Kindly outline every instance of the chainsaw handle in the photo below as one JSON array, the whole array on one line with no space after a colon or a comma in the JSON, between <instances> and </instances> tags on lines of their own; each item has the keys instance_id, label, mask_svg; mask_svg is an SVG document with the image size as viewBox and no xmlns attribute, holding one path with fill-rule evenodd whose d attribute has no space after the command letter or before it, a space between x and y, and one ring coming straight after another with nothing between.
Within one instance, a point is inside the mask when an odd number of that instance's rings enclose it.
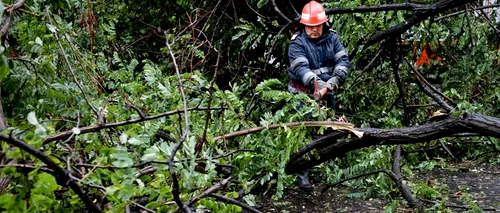
<instances>
[{"instance_id":1,"label":"chainsaw handle","mask_svg":"<svg viewBox=\"0 0 500 213\"><path fill-rule=\"evenodd\" d=\"M320 101L323 96L327 93L327 88L324 88L318 91L314 92L313 96L315 100L316 101Z\"/></svg>"},{"instance_id":2,"label":"chainsaw handle","mask_svg":"<svg viewBox=\"0 0 500 213\"><path fill-rule=\"evenodd\" d=\"M313 95L313 97L315 101L319 102L324 95L328 92L328 89L326 87L321 89L319 89L318 84L316 79L314 79L314 83L315 89Z\"/></svg>"}]
</instances>

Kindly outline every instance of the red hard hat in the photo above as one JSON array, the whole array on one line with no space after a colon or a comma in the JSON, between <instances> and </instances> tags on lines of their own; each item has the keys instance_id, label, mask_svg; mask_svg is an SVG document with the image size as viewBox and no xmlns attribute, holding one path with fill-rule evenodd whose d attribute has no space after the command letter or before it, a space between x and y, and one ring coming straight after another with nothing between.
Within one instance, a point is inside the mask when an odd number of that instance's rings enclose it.
<instances>
[{"instance_id":1,"label":"red hard hat","mask_svg":"<svg viewBox=\"0 0 500 213\"><path fill-rule=\"evenodd\" d=\"M300 23L309 26L314 26L319 25L327 21L328 19L326 15L325 11L322 5L319 3L315 1L311 1L304 6L302 11Z\"/></svg>"}]
</instances>

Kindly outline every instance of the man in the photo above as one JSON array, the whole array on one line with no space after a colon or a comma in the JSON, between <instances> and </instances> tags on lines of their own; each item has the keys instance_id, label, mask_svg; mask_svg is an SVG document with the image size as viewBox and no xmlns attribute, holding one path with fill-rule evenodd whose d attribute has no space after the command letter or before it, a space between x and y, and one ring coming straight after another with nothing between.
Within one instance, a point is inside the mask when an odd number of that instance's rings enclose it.
<instances>
[{"instance_id":1,"label":"man","mask_svg":"<svg viewBox=\"0 0 500 213\"><path fill-rule=\"evenodd\" d=\"M302 11L300 23L303 25L303 30L294 34L289 45L288 55L290 63L288 73L291 80L288 85L288 90L295 94L302 93L311 94L315 92L315 89L321 90L326 88L327 93L320 98L327 102L327 107L335 109L335 93L337 89L344 81L351 67L348 56L335 31L329 29L327 22L328 18L322 5L314 0L305 5ZM309 181L307 171L298 174L299 188L308 191L313 189Z\"/></svg>"}]
</instances>

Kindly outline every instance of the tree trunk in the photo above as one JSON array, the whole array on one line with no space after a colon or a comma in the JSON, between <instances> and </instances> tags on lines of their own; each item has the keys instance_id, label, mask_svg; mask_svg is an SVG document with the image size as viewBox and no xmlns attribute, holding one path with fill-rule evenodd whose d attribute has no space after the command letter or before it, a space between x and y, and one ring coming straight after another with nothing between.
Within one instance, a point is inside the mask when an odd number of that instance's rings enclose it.
<instances>
[{"instance_id":1,"label":"tree trunk","mask_svg":"<svg viewBox=\"0 0 500 213\"><path fill-rule=\"evenodd\" d=\"M339 135L338 131L331 133L320 138L303 147L296 153L292 155L286 166L286 173L291 174L305 170L331 159L335 158L351 151L374 145L385 145L408 144L425 142L462 133L476 133L483 136L490 136L500 138L500 118L476 114L466 114L461 117L450 117L446 119L425 125L396 129L383 129L363 128L355 129L365 133L360 139L353 135L350 141L340 138L344 138L350 133L344 133L343 135ZM314 149L318 150L318 155L312 155L305 159L304 155Z\"/></svg>"}]
</instances>

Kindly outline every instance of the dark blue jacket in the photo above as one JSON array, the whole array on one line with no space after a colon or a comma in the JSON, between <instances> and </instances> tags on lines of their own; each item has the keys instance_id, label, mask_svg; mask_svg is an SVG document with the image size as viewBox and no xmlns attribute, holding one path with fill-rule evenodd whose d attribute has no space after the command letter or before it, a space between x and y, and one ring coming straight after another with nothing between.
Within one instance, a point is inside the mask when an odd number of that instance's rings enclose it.
<instances>
[{"instance_id":1,"label":"dark blue jacket","mask_svg":"<svg viewBox=\"0 0 500 213\"><path fill-rule=\"evenodd\" d=\"M289 45L288 56L290 61L290 65L288 69L288 73L292 80L301 85L317 76L326 81L334 76L338 76L342 83L345 79L348 72L352 67L344 47L339 40L337 33L333 30L329 30L325 25L323 35L315 41L308 38L306 32L302 32L294 34Z\"/></svg>"}]
</instances>

